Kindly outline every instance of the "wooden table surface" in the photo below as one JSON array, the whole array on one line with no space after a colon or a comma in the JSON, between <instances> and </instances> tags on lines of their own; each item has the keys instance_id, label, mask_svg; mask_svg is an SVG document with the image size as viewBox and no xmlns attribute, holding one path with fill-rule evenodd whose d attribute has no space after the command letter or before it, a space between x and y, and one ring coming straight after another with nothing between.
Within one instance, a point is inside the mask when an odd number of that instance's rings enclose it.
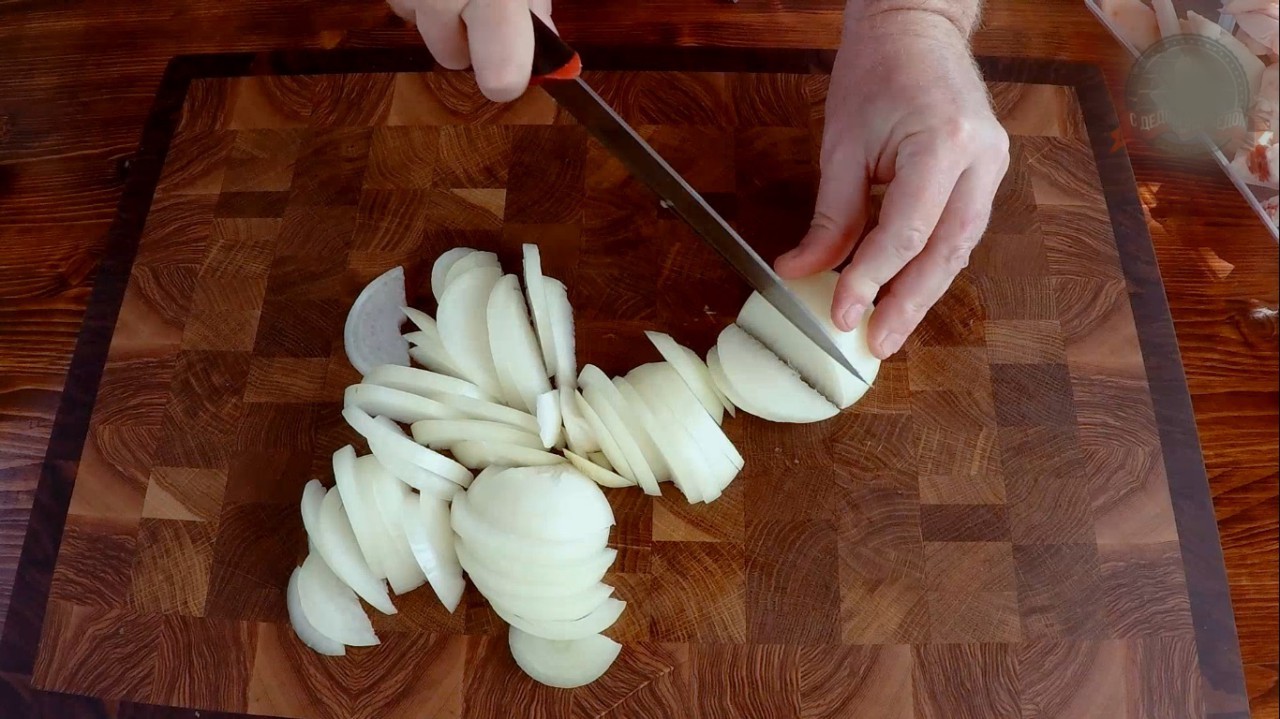
<instances>
[{"instance_id":1,"label":"wooden table surface","mask_svg":"<svg viewBox=\"0 0 1280 719\"><path fill-rule=\"evenodd\" d=\"M37 479L96 264L123 185L124 170L166 62L173 54L292 47L412 45L417 40L379 3L311 3L253 0L218 3L180 2L144 6L111 0L97 3L0 3L0 279L0 618L4 615ZM1129 149L1172 308L1216 504L1255 717L1277 716L1277 326L1251 310L1277 304L1277 247L1225 177L1212 164L1168 158L1133 142ZM560 2L556 21L567 38L594 44L681 44L833 47L838 39L840 3L827 0L723 3L710 0L661 0L643 5ZM1100 64L1120 104L1128 58L1079 2L1026 3L990 2L975 48L980 54L1068 59ZM8 676L0 691L20 691L25 678Z\"/></svg>"}]
</instances>

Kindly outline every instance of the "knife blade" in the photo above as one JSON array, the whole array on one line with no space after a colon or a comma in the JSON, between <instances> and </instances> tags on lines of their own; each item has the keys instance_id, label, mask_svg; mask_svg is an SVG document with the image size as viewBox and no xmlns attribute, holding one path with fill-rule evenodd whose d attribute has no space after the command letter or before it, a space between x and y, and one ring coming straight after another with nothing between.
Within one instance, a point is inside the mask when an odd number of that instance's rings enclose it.
<instances>
[{"instance_id":1,"label":"knife blade","mask_svg":"<svg viewBox=\"0 0 1280 719\"><path fill-rule=\"evenodd\" d=\"M728 223L581 78L581 62L576 52L566 44L537 15L533 15L535 43L532 80L564 108L639 179L668 204L758 292L788 320L843 368L865 384L869 384L839 348L818 319L799 298L786 287L780 277Z\"/></svg>"}]
</instances>

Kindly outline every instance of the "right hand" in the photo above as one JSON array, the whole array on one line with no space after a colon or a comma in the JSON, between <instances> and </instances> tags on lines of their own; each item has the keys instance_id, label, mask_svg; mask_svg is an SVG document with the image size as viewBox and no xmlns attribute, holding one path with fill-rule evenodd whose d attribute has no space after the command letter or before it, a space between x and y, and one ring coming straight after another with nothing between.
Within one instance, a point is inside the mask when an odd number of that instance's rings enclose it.
<instances>
[{"instance_id":1,"label":"right hand","mask_svg":"<svg viewBox=\"0 0 1280 719\"><path fill-rule=\"evenodd\" d=\"M554 29L551 19L551 0L387 0L393 11L408 22L416 25L433 57L445 68L460 70L472 67L481 92L490 100L504 102L516 99L527 89L530 80L534 41L530 9Z\"/></svg>"}]
</instances>

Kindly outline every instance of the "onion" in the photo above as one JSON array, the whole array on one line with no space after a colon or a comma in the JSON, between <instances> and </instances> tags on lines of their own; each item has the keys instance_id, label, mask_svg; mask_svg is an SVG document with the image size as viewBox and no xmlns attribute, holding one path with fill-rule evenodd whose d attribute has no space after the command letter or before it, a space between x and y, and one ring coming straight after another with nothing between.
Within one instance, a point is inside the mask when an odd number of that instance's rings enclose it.
<instances>
[{"instance_id":1,"label":"onion","mask_svg":"<svg viewBox=\"0 0 1280 719\"><path fill-rule=\"evenodd\" d=\"M671 336L661 332L646 331L646 336L669 364L673 367L690 390L717 424L721 424L726 406L715 386L705 364L693 351L677 343Z\"/></svg>"},{"instance_id":2,"label":"onion","mask_svg":"<svg viewBox=\"0 0 1280 719\"><path fill-rule=\"evenodd\" d=\"M440 402L455 409L468 418L490 421L510 426L532 434L538 434L540 429L537 419L528 413L504 405L464 396L442 393L435 396Z\"/></svg>"},{"instance_id":3,"label":"onion","mask_svg":"<svg viewBox=\"0 0 1280 719\"><path fill-rule=\"evenodd\" d=\"M472 510L466 493L461 493L455 499L450 508L451 527L463 543L467 544L481 556L500 556L536 566L553 566L563 563L575 563L596 555L607 546L609 532L608 528L599 529L589 535L570 541L555 541L533 540L517 536L498 527Z\"/></svg>"},{"instance_id":4,"label":"onion","mask_svg":"<svg viewBox=\"0 0 1280 719\"><path fill-rule=\"evenodd\" d=\"M600 451L600 442L584 417L578 404L579 396L575 389L565 386L560 386L557 390L559 397L560 409L566 444L573 451L585 454Z\"/></svg>"},{"instance_id":5,"label":"onion","mask_svg":"<svg viewBox=\"0 0 1280 719\"><path fill-rule=\"evenodd\" d=\"M562 441L562 416L560 406L560 393L555 390L548 390L538 396L536 403L536 416L539 427L539 436L545 449L549 449L559 446Z\"/></svg>"},{"instance_id":6,"label":"onion","mask_svg":"<svg viewBox=\"0 0 1280 719\"><path fill-rule=\"evenodd\" d=\"M445 274L444 289L436 300L440 301L445 291L457 280L473 269L478 268L500 269L500 264L496 253L485 251L474 251L460 257L447 270Z\"/></svg>"},{"instance_id":7,"label":"onion","mask_svg":"<svg viewBox=\"0 0 1280 719\"><path fill-rule=\"evenodd\" d=\"M637 440L612 403L610 396L606 396L601 385L596 384L593 380L592 366L588 365L580 376L580 381L584 379L593 386L584 387L582 395L588 408L594 411L597 417L612 438L617 449L621 454L623 464L609 452L609 448L604 446L606 454L619 470L619 473L634 479L646 494L660 494L656 476ZM605 377L604 384L612 386Z\"/></svg>"},{"instance_id":8,"label":"onion","mask_svg":"<svg viewBox=\"0 0 1280 719\"><path fill-rule=\"evenodd\" d=\"M556 640L571 640L580 639L602 632L614 624L626 608L626 602L615 598L608 598L588 614L579 619L565 621L561 620L534 620L510 613L498 605L492 606L497 614L510 625L535 636Z\"/></svg>"},{"instance_id":9,"label":"onion","mask_svg":"<svg viewBox=\"0 0 1280 719\"><path fill-rule=\"evenodd\" d=\"M610 412L621 421L624 435L632 441L639 450L644 464L649 468L655 480L647 487L643 475L638 473L641 488L651 494L658 493L657 482L670 476L670 470L664 458L655 445L653 438L640 418L622 396L616 387L604 373L593 365L587 365L580 375L579 381L584 390L584 397L598 395L598 399L609 408L606 413ZM625 454L629 450L623 440L618 441ZM601 414L606 426L610 426L608 416ZM595 400L588 399L595 407ZM628 460L633 459L629 453ZM634 470L636 462L632 462Z\"/></svg>"},{"instance_id":10,"label":"onion","mask_svg":"<svg viewBox=\"0 0 1280 719\"><path fill-rule=\"evenodd\" d=\"M444 478L437 474L402 459L393 451L388 451L386 447L375 439L369 443L371 452L393 477L425 494L449 502L463 487ZM385 425L393 434L403 434L399 427L385 417L376 417L374 421Z\"/></svg>"},{"instance_id":11,"label":"onion","mask_svg":"<svg viewBox=\"0 0 1280 719\"><path fill-rule=\"evenodd\" d=\"M736 390L731 386L724 374L717 347L712 347L707 356L707 365L711 376L719 391L732 403L736 405L740 398L736 398L728 393L732 392L736 394Z\"/></svg>"},{"instance_id":12,"label":"onion","mask_svg":"<svg viewBox=\"0 0 1280 719\"><path fill-rule=\"evenodd\" d=\"M499 381L489 340L487 316L488 299L494 287L502 276L501 270L493 267L478 267L450 281L440 302L437 317L437 322L444 349L462 375L490 395L496 397L502 396L502 388Z\"/></svg>"},{"instance_id":13,"label":"onion","mask_svg":"<svg viewBox=\"0 0 1280 719\"><path fill-rule=\"evenodd\" d=\"M496 527L521 537L554 541L569 541L595 536L598 531L612 526L615 521L611 505L599 487L580 472L567 465L548 467L517 466L485 477L485 481L473 484L467 495L471 507Z\"/></svg>"},{"instance_id":14,"label":"onion","mask_svg":"<svg viewBox=\"0 0 1280 719\"><path fill-rule=\"evenodd\" d=\"M739 326L794 368L804 380L838 408L848 407L862 397L869 388L867 384L856 378L808 338L758 293L752 293L735 320ZM874 310L865 313L859 327L849 332L838 330L830 318L830 309L839 275L834 270L788 281L787 286L819 319L824 328L847 358L868 382L873 382L881 363L871 352L866 339L870 317ZM728 359L722 349L718 354L721 365Z\"/></svg>"},{"instance_id":15,"label":"onion","mask_svg":"<svg viewBox=\"0 0 1280 719\"><path fill-rule=\"evenodd\" d=\"M598 466L611 471L615 470L613 466L602 452L589 452L583 457L588 461ZM634 486L634 481L631 485Z\"/></svg>"},{"instance_id":16,"label":"onion","mask_svg":"<svg viewBox=\"0 0 1280 719\"><path fill-rule=\"evenodd\" d=\"M514 275L506 275L496 283L488 300L487 313L489 341L500 383L504 388L507 404L535 412L537 396L551 389L537 337L530 322L528 311L520 292L518 280Z\"/></svg>"},{"instance_id":17,"label":"onion","mask_svg":"<svg viewBox=\"0 0 1280 719\"><path fill-rule=\"evenodd\" d=\"M405 305L401 307L401 312L412 324L416 326L424 339L439 338L438 328L434 319L426 313L410 306Z\"/></svg>"},{"instance_id":18,"label":"onion","mask_svg":"<svg viewBox=\"0 0 1280 719\"><path fill-rule=\"evenodd\" d=\"M372 496L379 519L389 540L384 553L380 558L387 579L395 594L402 595L420 586L426 581L426 577L418 565L405 536L402 510L404 499L412 494L408 487L390 474L373 455L357 459L357 477L359 482Z\"/></svg>"},{"instance_id":19,"label":"onion","mask_svg":"<svg viewBox=\"0 0 1280 719\"><path fill-rule=\"evenodd\" d=\"M432 268L431 279L431 288L433 294L438 303L448 283L447 279L450 269L461 259L477 251L466 247L456 247L445 251L437 259Z\"/></svg>"},{"instance_id":20,"label":"onion","mask_svg":"<svg viewBox=\"0 0 1280 719\"><path fill-rule=\"evenodd\" d=\"M541 269L540 250L536 244L523 244L523 260L524 280L530 309L534 322L547 376L555 376L557 367L557 357L545 284Z\"/></svg>"},{"instance_id":21,"label":"onion","mask_svg":"<svg viewBox=\"0 0 1280 719\"><path fill-rule=\"evenodd\" d=\"M302 609L302 603L298 587L302 568L298 567L291 573L286 592L287 608L291 623L297 635L303 644L319 654L327 656L344 656L346 653L344 645L324 635L308 621Z\"/></svg>"},{"instance_id":22,"label":"onion","mask_svg":"<svg viewBox=\"0 0 1280 719\"><path fill-rule=\"evenodd\" d=\"M480 420L466 419L468 420L427 420L414 423L411 428L414 440L433 449L446 449L460 442L467 441L478 441L507 443L535 449L542 449L542 443L539 437L504 424Z\"/></svg>"},{"instance_id":23,"label":"onion","mask_svg":"<svg viewBox=\"0 0 1280 719\"><path fill-rule=\"evenodd\" d=\"M303 616L320 634L339 644L353 646L373 646L380 643L355 593L340 580L320 558L310 554L298 571L297 589Z\"/></svg>"},{"instance_id":24,"label":"onion","mask_svg":"<svg viewBox=\"0 0 1280 719\"><path fill-rule=\"evenodd\" d=\"M460 564L457 559L453 533L450 526L450 507L445 502L423 495L416 498L409 496L404 498L402 512L405 534L412 553L435 593L450 614L456 610L461 600L465 585Z\"/></svg>"},{"instance_id":25,"label":"onion","mask_svg":"<svg viewBox=\"0 0 1280 719\"><path fill-rule=\"evenodd\" d=\"M356 407L373 416L385 416L395 421L409 423L429 419L452 419L464 417L461 412L437 401L422 396L383 386L372 384L356 384L348 387L344 393L344 406Z\"/></svg>"},{"instance_id":26,"label":"onion","mask_svg":"<svg viewBox=\"0 0 1280 719\"><path fill-rule=\"evenodd\" d=\"M598 414L579 391L574 393L575 405L591 432L597 440L602 453L607 457L617 473L634 482L636 477L627 459L610 430L606 427Z\"/></svg>"},{"instance_id":27,"label":"onion","mask_svg":"<svg viewBox=\"0 0 1280 719\"><path fill-rule=\"evenodd\" d=\"M532 564L500 554L487 553L469 546L464 550L470 558L488 572L516 581L562 588L568 585L580 585L576 593L601 581L615 561L618 551L612 548L602 547L594 554L572 562L563 562L555 564ZM562 595L567 592L555 592Z\"/></svg>"},{"instance_id":28,"label":"onion","mask_svg":"<svg viewBox=\"0 0 1280 719\"><path fill-rule=\"evenodd\" d=\"M646 429L653 438L656 446L666 460L675 483L690 503L712 501L720 496L720 483L712 477L703 455L679 421L670 416L661 406L656 413L625 378L614 378L614 383L623 399L641 419Z\"/></svg>"},{"instance_id":29,"label":"onion","mask_svg":"<svg viewBox=\"0 0 1280 719\"><path fill-rule=\"evenodd\" d=\"M528 619L559 621L567 621L583 618L609 599L615 589L606 584L601 583L579 593L558 597L526 597L506 594L494 588L487 592L481 588L481 593L495 609L509 615L515 615Z\"/></svg>"},{"instance_id":30,"label":"onion","mask_svg":"<svg viewBox=\"0 0 1280 719\"><path fill-rule=\"evenodd\" d=\"M351 364L362 376L375 366L386 364L409 365L408 343L400 334L401 313L399 308L406 304L404 268L398 266L375 278L360 292L348 313L344 328L344 348Z\"/></svg>"},{"instance_id":31,"label":"onion","mask_svg":"<svg viewBox=\"0 0 1280 719\"><path fill-rule=\"evenodd\" d=\"M615 473L610 469L599 465L569 450L565 450L564 454L569 463L597 484L607 488L623 488L635 486L635 482Z\"/></svg>"},{"instance_id":32,"label":"onion","mask_svg":"<svg viewBox=\"0 0 1280 719\"><path fill-rule=\"evenodd\" d=\"M353 429L369 441L371 451L387 464L395 465L404 462L421 467L465 488L470 485L473 477L465 466L413 441L391 422L378 422L365 412L355 407L346 407L341 413Z\"/></svg>"},{"instance_id":33,"label":"onion","mask_svg":"<svg viewBox=\"0 0 1280 719\"><path fill-rule=\"evenodd\" d=\"M576 388L577 365L576 356L576 345L572 307L569 301L566 287L560 281L550 278L545 278L544 285L548 308L554 347L556 355L555 370L555 380L557 387Z\"/></svg>"},{"instance_id":34,"label":"onion","mask_svg":"<svg viewBox=\"0 0 1280 719\"><path fill-rule=\"evenodd\" d=\"M595 634L580 639L564 641L547 639L530 634L512 626L509 632L509 645L514 661L528 675L537 682L553 687L569 689L592 683L604 675L617 658L622 648L621 644L601 634Z\"/></svg>"},{"instance_id":35,"label":"onion","mask_svg":"<svg viewBox=\"0 0 1280 719\"><path fill-rule=\"evenodd\" d=\"M495 590L500 593L528 598L547 598L571 595L588 589L601 581L607 568L597 574L589 568L571 576L569 580L561 582L550 582L543 580L522 578L499 572L479 560L464 541L456 545L457 556L461 565L474 584L483 591L487 588Z\"/></svg>"},{"instance_id":36,"label":"onion","mask_svg":"<svg viewBox=\"0 0 1280 719\"><path fill-rule=\"evenodd\" d=\"M403 336L410 343L409 354L413 361L430 371L454 377L463 377L456 361L447 353L442 342L438 336L430 336L423 332L412 332Z\"/></svg>"},{"instance_id":37,"label":"onion","mask_svg":"<svg viewBox=\"0 0 1280 719\"><path fill-rule=\"evenodd\" d=\"M719 426L708 416L672 367L665 362L647 364L633 369L626 378L653 407L655 403L662 403L688 432L709 461L714 461L716 449L737 470L741 470L745 463L741 455Z\"/></svg>"},{"instance_id":38,"label":"onion","mask_svg":"<svg viewBox=\"0 0 1280 719\"><path fill-rule=\"evenodd\" d=\"M416 368L391 365L384 365L375 368L363 378L363 383L381 386L439 400L440 395L461 395L479 400L492 401L493 397L489 396L473 383L456 377Z\"/></svg>"},{"instance_id":39,"label":"onion","mask_svg":"<svg viewBox=\"0 0 1280 719\"><path fill-rule=\"evenodd\" d=\"M768 420L778 422L804 423L824 420L836 415L840 410L802 380L795 370L736 325L729 325L721 332L716 348L726 386L722 388L740 408L749 413Z\"/></svg>"},{"instance_id":40,"label":"onion","mask_svg":"<svg viewBox=\"0 0 1280 719\"><path fill-rule=\"evenodd\" d=\"M544 466L565 463L564 457L541 450L508 443L480 441L463 441L452 445L451 451L455 458L464 466L474 469L479 469L495 463L509 466Z\"/></svg>"},{"instance_id":41,"label":"onion","mask_svg":"<svg viewBox=\"0 0 1280 719\"><path fill-rule=\"evenodd\" d=\"M344 508L339 489L325 494L319 510L316 527L307 529L310 538L321 557L334 573L366 602L385 614L393 614L397 612L381 580L373 574L362 555Z\"/></svg>"},{"instance_id":42,"label":"onion","mask_svg":"<svg viewBox=\"0 0 1280 719\"><path fill-rule=\"evenodd\" d=\"M357 457L353 447L348 444L332 454L332 467L337 489L343 493L343 504L356 540L366 563L376 577L387 578L383 558L388 551L390 539L379 521L376 507L373 503L372 489L359 480L357 469Z\"/></svg>"}]
</instances>

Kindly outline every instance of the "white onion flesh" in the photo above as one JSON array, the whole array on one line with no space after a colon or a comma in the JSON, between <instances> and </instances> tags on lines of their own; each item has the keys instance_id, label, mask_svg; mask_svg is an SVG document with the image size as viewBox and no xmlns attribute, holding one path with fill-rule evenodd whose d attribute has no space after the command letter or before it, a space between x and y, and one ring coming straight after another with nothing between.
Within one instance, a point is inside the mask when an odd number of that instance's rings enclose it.
<instances>
[{"instance_id":1,"label":"white onion flesh","mask_svg":"<svg viewBox=\"0 0 1280 719\"><path fill-rule=\"evenodd\" d=\"M444 420L449 419L459 419L464 416L461 412L435 400L415 394L375 384L361 384L350 385L344 392L344 406L359 408L372 416L384 416L397 422L410 423L428 419Z\"/></svg>"},{"instance_id":2,"label":"white onion flesh","mask_svg":"<svg viewBox=\"0 0 1280 719\"><path fill-rule=\"evenodd\" d=\"M537 418L533 415L505 405L460 395L442 393L435 396L438 401L457 410L467 418L488 421L507 425L536 435L540 430Z\"/></svg>"},{"instance_id":3,"label":"white onion flesh","mask_svg":"<svg viewBox=\"0 0 1280 719\"><path fill-rule=\"evenodd\" d=\"M395 594L402 595L415 589L425 583L426 577L420 568L410 548L404 529L402 510L404 499L412 494L408 486L398 480L382 466L375 456L366 456L357 459L357 479L373 498L373 503L388 540L384 553L380 558L389 584Z\"/></svg>"},{"instance_id":4,"label":"white onion flesh","mask_svg":"<svg viewBox=\"0 0 1280 719\"><path fill-rule=\"evenodd\" d=\"M584 386L581 392L587 407L592 410L612 439L622 458L623 465L609 451L609 447L603 446L606 454L619 470L619 473L634 479L646 494L660 494L656 476L631 430L618 413L611 401L611 397L605 396L600 386ZM584 376L590 385L592 367L588 366L580 376L580 382ZM604 383L612 386L606 379Z\"/></svg>"},{"instance_id":5,"label":"white onion flesh","mask_svg":"<svg viewBox=\"0 0 1280 719\"><path fill-rule=\"evenodd\" d=\"M586 590L600 582L608 568L593 577L594 572L580 572L572 577L572 581L550 582L540 579L532 579L517 577L497 571L479 559L464 541L456 545L458 560L472 582L479 588L489 588L504 594L532 598L549 598L570 595Z\"/></svg>"},{"instance_id":6,"label":"white onion flesh","mask_svg":"<svg viewBox=\"0 0 1280 719\"><path fill-rule=\"evenodd\" d=\"M303 616L320 634L337 643L349 646L373 646L380 643L357 595L335 575L319 556L309 555L300 568L297 588Z\"/></svg>"},{"instance_id":7,"label":"white onion flesh","mask_svg":"<svg viewBox=\"0 0 1280 719\"><path fill-rule=\"evenodd\" d=\"M709 371L717 388L728 400L736 405L740 398L735 397L736 391L729 383L724 374L723 368L719 357L718 348L712 347L707 356L707 364Z\"/></svg>"},{"instance_id":8,"label":"white onion flesh","mask_svg":"<svg viewBox=\"0 0 1280 719\"><path fill-rule=\"evenodd\" d=\"M463 420L427 420L414 423L410 428L415 441L433 449L447 449L460 442L469 441L480 441L512 444L541 450L543 444L538 436L504 424L482 420L467 419Z\"/></svg>"},{"instance_id":9,"label":"white onion flesh","mask_svg":"<svg viewBox=\"0 0 1280 719\"><path fill-rule=\"evenodd\" d=\"M473 269L479 268L500 269L500 265L497 255L493 252L477 250L460 257L445 272L444 290L437 299L438 303L444 294L452 284Z\"/></svg>"},{"instance_id":10,"label":"white onion flesh","mask_svg":"<svg viewBox=\"0 0 1280 719\"><path fill-rule=\"evenodd\" d=\"M557 387L576 388L577 366L573 311L568 296L567 289L560 281L550 278L545 278L544 285L556 358L555 367L555 381Z\"/></svg>"},{"instance_id":11,"label":"white onion flesh","mask_svg":"<svg viewBox=\"0 0 1280 719\"><path fill-rule=\"evenodd\" d=\"M502 276L501 270L493 267L478 267L450 281L440 302L436 319L444 349L462 375L494 398L503 395L490 345L487 316L488 299L494 287Z\"/></svg>"},{"instance_id":12,"label":"white onion flesh","mask_svg":"<svg viewBox=\"0 0 1280 719\"><path fill-rule=\"evenodd\" d=\"M780 423L804 423L820 421L834 416L841 410L804 382L798 373L764 345L736 325L731 324L724 329L718 338L716 348L724 378L727 383L726 394L736 397L735 402L742 410L761 418Z\"/></svg>"},{"instance_id":13,"label":"white onion flesh","mask_svg":"<svg viewBox=\"0 0 1280 719\"><path fill-rule=\"evenodd\" d=\"M445 608L452 614L460 603L465 587L461 567L457 559L454 536L450 522L450 508L447 503L424 495L418 497L406 496L403 501L402 516L405 534L412 553L428 582Z\"/></svg>"},{"instance_id":14,"label":"white onion flesh","mask_svg":"<svg viewBox=\"0 0 1280 719\"><path fill-rule=\"evenodd\" d=\"M646 336L664 358L676 371L716 423L721 424L726 406L715 387L705 364L693 351L679 344L668 334L646 330Z\"/></svg>"},{"instance_id":15,"label":"white onion flesh","mask_svg":"<svg viewBox=\"0 0 1280 719\"><path fill-rule=\"evenodd\" d=\"M690 503L714 501L720 495L719 483L713 479L702 453L682 426L660 407L652 408L626 378L614 378L614 383L622 397L640 418L671 469L672 479Z\"/></svg>"},{"instance_id":16,"label":"white onion flesh","mask_svg":"<svg viewBox=\"0 0 1280 719\"><path fill-rule=\"evenodd\" d=\"M712 421L670 365L664 362L646 364L632 370L627 376L628 380L653 407L659 403L667 408L673 418L686 430L702 453L714 475L721 479L721 487L726 486L744 465L745 461L721 428Z\"/></svg>"},{"instance_id":17,"label":"white onion flesh","mask_svg":"<svg viewBox=\"0 0 1280 719\"><path fill-rule=\"evenodd\" d=\"M325 493L320 509L317 528L314 532L309 531L309 536L321 557L334 573L366 602L385 614L393 614L397 612L382 581L374 575L361 553L344 508L339 489Z\"/></svg>"},{"instance_id":18,"label":"white onion flesh","mask_svg":"<svg viewBox=\"0 0 1280 719\"><path fill-rule=\"evenodd\" d=\"M506 404L522 408L531 413L535 411L537 397L551 388L539 344L515 275L505 275L495 285L487 303L487 316L489 341L500 383L505 388Z\"/></svg>"},{"instance_id":19,"label":"white onion flesh","mask_svg":"<svg viewBox=\"0 0 1280 719\"><path fill-rule=\"evenodd\" d=\"M304 645L321 655L328 656L342 656L346 654L345 646L341 643L327 637L308 621L302 609L302 603L298 588L302 567L295 568L291 574L287 585L286 594L287 609L291 625L297 635Z\"/></svg>"},{"instance_id":20,"label":"white onion flesh","mask_svg":"<svg viewBox=\"0 0 1280 719\"><path fill-rule=\"evenodd\" d=\"M635 474L621 448L594 408L587 402L580 391L575 391L574 395L575 405L587 426L596 439L602 453L607 457L617 473L630 480L636 482Z\"/></svg>"},{"instance_id":21,"label":"white onion flesh","mask_svg":"<svg viewBox=\"0 0 1280 719\"><path fill-rule=\"evenodd\" d=\"M619 655L622 648L621 644L601 634L596 634L573 640L550 640L527 633L513 626L509 631L509 647L515 662L526 674L539 683L557 688L570 689L587 685L597 680L607 672Z\"/></svg>"},{"instance_id":22,"label":"white onion flesh","mask_svg":"<svg viewBox=\"0 0 1280 719\"><path fill-rule=\"evenodd\" d=\"M606 469L610 471L614 470L613 466L602 452L590 452L584 455L585 459L598 466Z\"/></svg>"},{"instance_id":23,"label":"white onion flesh","mask_svg":"<svg viewBox=\"0 0 1280 719\"><path fill-rule=\"evenodd\" d=\"M439 400L439 395L460 395L484 401L492 401L493 397L489 396L473 383L456 377L418 368L384 365L373 369L363 380L364 384L376 385Z\"/></svg>"},{"instance_id":24,"label":"white onion flesh","mask_svg":"<svg viewBox=\"0 0 1280 719\"><path fill-rule=\"evenodd\" d=\"M438 303L447 285L447 279L450 269L460 260L477 251L467 247L456 247L445 251L437 259L432 268L431 277L431 287L433 295Z\"/></svg>"},{"instance_id":25,"label":"white onion flesh","mask_svg":"<svg viewBox=\"0 0 1280 719\"><path fill-rule=\"evenodd\" d=\"M495 464L510 466L545 466L565 463L565 458L545 451L509 443L478 441L463 441L452 445L451 451L455 459L464 466L474 469L479 469Z\"/></svg>"},{"instance_id":26,"label":"white onion flesh","mask_svg":"<svg viewBox=\"0 0 1280 719\"><path fill-rule=\"evenodd\" d=\"M489 592L477 587L495 610L510 615L515 615L528 619L555 621L570 621L585 617L610 598L614 591L614 587L601 583L577 594L558 597L529 597L505 594L492 588Z\"/></svg>"},{"instance_id":27,"label":"white onion flesh","mask_svg":"<svg viewBox=\"0 0 1280 719\"><path fill-rule=\"evenodd\" d=\"M601 489L587 477L567 464L545 467L517 465L510 469L484 477L484 482L475 482L467 493L467 500L474 510L494 526L517 536L550 541L572 541L595 536L599 530L613 526L615 519L612 508Z\"/></svg>"},{"instance_id":28,"label":"white onion flesh","mask_svg":"<svg viewBox=\"0 0 1280 719\"><path fill-rule=\"evenodd\" d=\"M434 319L428 314L418 309L406 305L401 307L401 311L408 320L416 327L423 337L429 339L434 337L438 339L439 335L437 326Z\"/></svg>"},{"instance_id":29,"label":"white onion flesh","mask_svg":"<svg viewBox=\"0 0 1280 719\"><path fill-rule=\"evenodd\" d=\"M636 486L636 483L593 461L579 455L570 450L565 450L564 454L569 463L597 484L606 488L623 488Z\"/></svg>"},{"instance_id":30,"label":"white onion flesh","mask_svg":"<svg viewBox=\"0 0 1280 719\"><path fill-rule=\"evenodd\" d=\"M597 553L575 561L552 564L532 564L500 554L487 553L468 545L465 550L471 559L490 572L515 581L555 587L576 586L575 594L601 581L616 560L618 552L615 548L600 548ZM567 592L555 592L562 595Z\"/></svg>"},{"instance_id":31,"label":"white onion flesh","mask_svg":"<svg viewBox=\"0 0 1280 719\"><path fill-rule=\"evenodd\" d=\"M500 556L538 566L553 566L563 563L575 563L596 555L607 546L609 529L602 528L589 535L570 541L531 540L511 533L498 527L471 509L466 492L456 497L450 508L451 527L463 543L470 545L480 556Z\"/></svg>"},{"instance_id":32,"label":"white onion flesh","mask_svg":"<svg viewBox=\"0 0 1280 719\"><path fill-rule=\"evenodd\" d=\"M498 615L510 625L530 634L548 639L563 641L581 639L605 631L617 621L626 607L627 602L614 598L608 598L588 614L580 619L564 621L560 620L536 620L509 613L498 606L493 606Z\"/></svg>"},{"instance_id":33,"label":"white onion flesh","mask_svg":"<svg viewBox=\"0 0 1280 719\"><path fill-rule=\"evenodd\" d=\"M653 479L651 484L647 483L643 474L636 472L641 487L646 493L655 494L659 492L657 485L658 481L670 476L670 470L663 455L658 450L650 433L607 375L593 365L587 365L580 374L579 382L589 402L600 411L593 397L598 396L599 401L609 407L606 413L620 420L624 435L631 440L639 451L644 464L650 469ZM619 441L625 454L629 450L624 443ZM601 414L606 424L612 428L606 415ZM628 460L632 459L634 455L628 454Z\"/></svg>"},{"instance_id":34,"label":"white onion flesh","mask_svg":"<svg viewBox=\"0 0 1280 719\"><path fill-rule=\"evenodd\" d=\"M410 345L408 352L412 360L427 370L449 376L461 378L463 375L456 362L447 352L438 336L432 337L422 332L412 332L403 336Z\"/></svg>"},{"instance_id":35,"label":"white onion flesh","mask_svg":"<svg viewBox=\"0 0 1280 719\"><path fill-rule=\"evenodd\" d=\"M389 549L388 545L390 541L378 518L377 509L373 502L372 489L360 481L357 469L357 456L352 445L346 445L332 454L332 468L337 488L342 494L344 508L358 545L366 563L376 577L385 579L387 575L383 560Z\"/></svg>"},{"instance_id":36,"label":"white onion flesh","mask_svg":"<svg viewBox=\"0 0 1280 719\"><path fill-rule=\"evenodd\" d=\"M402 316L400 308L405 305L405 277L403 267L397 266L376 278L363 288L349 310L344 327L344 348L351 364L362 376L378 365L387 364L409 365L408 342L401 336L400 327Z\"/></svg>"},{"instance_id":37,"label":"white onion flesh","mask_svg":"<svg viewBox=\"0 0 1280 719\"><path fill-rule=\"evenodd\" d=\"M558 365L549 307L541 265L540 250L536 244L524 244L522 249L523 253L523 266L524 280L530 311L532 315L547 376L554 376Z\"/></svg>"},{"instance_id":38,"label":"white onion flesh","mask_svg":"<svg viewBox=\"0 0 1280 719\"><path fill-rule=\"evenodd\" d=\"M579 408L576 389L561 385L557 389L566 444L570 450L586 455L600 450L600 443Z\"/></svg>"},{"instance_id":39,"label":"white onion flesh","mask_svg":"<svg viewBox=\"0 0 1280 719\"><path fill-rule=\"evenodd\" d=\"M369 414L355 407L345 407L342 413L349 425L369 442L371 452L386 464L394 465L404 462L421 467L465 488L470 485L473 476L465 466L428 448L418 444L407 436L394 424L377 422Z\"/></svg>"},{"instance_id":40,"label":"white onion flesh","mask_svg":"<svg viewBox=\"0 0 1280 719\"><path fill-rule=\"evenodd\" d=\"M550 449L561 445L563 421L560 405L560 393L556 390L548 390L538 396L536 403L536 417L539 428L539 436L545 449Z\"/></svg>"}]
</instances>

